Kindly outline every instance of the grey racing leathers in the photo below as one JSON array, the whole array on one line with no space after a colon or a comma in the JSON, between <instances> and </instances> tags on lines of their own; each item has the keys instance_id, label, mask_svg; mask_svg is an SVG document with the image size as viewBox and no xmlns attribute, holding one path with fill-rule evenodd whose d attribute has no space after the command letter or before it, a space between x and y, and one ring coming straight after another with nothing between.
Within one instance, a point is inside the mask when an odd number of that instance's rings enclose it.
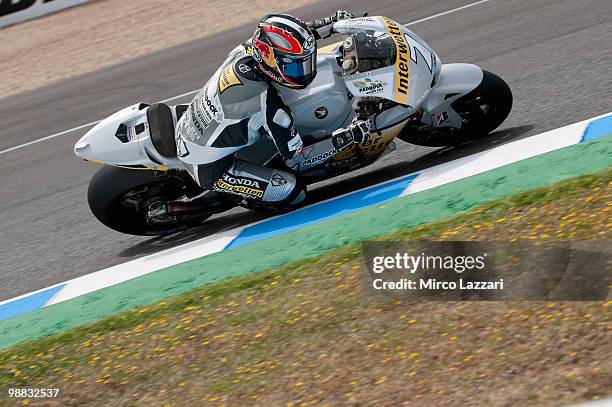
<instances>
[{"instance_id":1,"label":"grey racing leathers","mask_svg":"<svg viewBox=\"0 0 612 407\"><path fill-rule=\"evenodd\" d=\"M295 174L328 159L327 153L335 148L331 137L308 147L309 155L300 154L304 147L300 136L293 125L293 118L289 107L284 103L275 87L255 71L253 58L248 53L247 44L235 48L224 62L193 100L177 124L176 129L177 155L198 184L204 188L231 194L239 198L280 207L298 203L305 198L305 189ZM234 158L236 152L257 142L262 137L270 137L290 171L269 168Z\"/></svg>"},{"instance_id":2,"label":"grey racing leathers","mask_svg":"<svg viewBox=\"0 0 612 407\"><path fill-rule=\"evenodd\" d=\"M293 128L291 114L280 98L275 88L255 74L252 57L248 55L245 46L240 46L235 49L193 100L176 126L177 155L201 187L231 194L247 199L282 204L296 203L303 199L304 191L293 173L272 169L235 159L234 153L257 142L263 136L271 137L283 159L291 158L302 145L301 140Z\"/></svg>"}]
</instances>

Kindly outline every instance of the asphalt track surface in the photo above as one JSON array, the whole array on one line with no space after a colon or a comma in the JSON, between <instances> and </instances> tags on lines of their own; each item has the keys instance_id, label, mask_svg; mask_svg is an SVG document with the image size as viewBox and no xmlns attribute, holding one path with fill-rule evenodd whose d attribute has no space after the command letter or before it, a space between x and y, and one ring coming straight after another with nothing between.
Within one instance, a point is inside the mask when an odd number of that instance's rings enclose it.
<instances>
[{"instance_id":1,"label":"asphalt track surface","mask_svg":"<svg viewBox=\"0 0 612 407\"><path fill-rule=\"evenodd\" d=\"M494 146L612 111L612 78L608 59L612 52L612 3L608 0L492 0L410 26L437 51L444 63L457 62L474 63L503 77L511 86L515 99L513 110L508 120L491 137L459 148L435 150L412 146L398 141L398 149L370 167L315 186L311 190L309 202L325 199ZM209 220L204 227L171 236L154 238L127 236L107 229L93 218L86 203L87 184L99 167L81 161L72 155L73 144L84 132L85 128L0 155L0 301L151 253L263 218L262 214L237 209ZM254 26L246 25L49 86L0 100L0 151L98 120L127 105L140 101L153 102L188 92L201 86L233 47L251 34ZM305 19L332 14L337 8L388 16L406 24L474 2L469 0L379 0L375 2L330 0L294 12ZM191 95L172 102L189 102Z\"/></svg>"}]
</instances>

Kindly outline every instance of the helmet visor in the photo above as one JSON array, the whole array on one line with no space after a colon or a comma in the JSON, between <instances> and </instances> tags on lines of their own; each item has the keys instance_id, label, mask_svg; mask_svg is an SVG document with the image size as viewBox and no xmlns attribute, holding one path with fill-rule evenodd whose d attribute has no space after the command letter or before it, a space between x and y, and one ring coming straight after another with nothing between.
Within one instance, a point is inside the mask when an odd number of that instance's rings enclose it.
<instances>
[{"instance_id":1,"label":"helmet visor","mask_svg":"<svg viewBox=\"0 0 612 407\"><path fill-rule=\"evenodd\" d=\"M280 70L287 79L296 84L306 86L311 83L316 75L316 51L312 54L305 57L301 57L283 56L277 59L277 64Z\"/></svg>"}]
</instances>

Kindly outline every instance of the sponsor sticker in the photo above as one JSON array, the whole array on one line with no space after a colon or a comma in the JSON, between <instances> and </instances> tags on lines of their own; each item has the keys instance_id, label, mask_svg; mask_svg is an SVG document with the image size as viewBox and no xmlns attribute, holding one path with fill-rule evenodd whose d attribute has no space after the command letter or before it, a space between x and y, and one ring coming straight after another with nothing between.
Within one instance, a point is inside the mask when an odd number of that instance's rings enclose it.
<instances>
[{"instance_id":1,"label":"sponsor sticker","mask_svg":"<svg viewBox=\"0 0 612 407\"><path fill-rule=\"evenodd\" d=\"M352 22L350 23L357 22L365 22L372 23L376 22L376 19L373 17L360 17L358 18L354 18L350 20Z\"/></svg>"},{"instance_id":2,"label":"sponsor sticker","mask_svg":"<svg viewBox=\"0 0 612 407\"><path fill-rule=\"evenodd\" d=\"M193 141L200 138L204 133L204 131L210 127L213 122L220 122L224 116L220 110L221 108L218 103L217 99L213 100L209 97L209 88L207 87L199 94L190 105L188 109L189 121L195 129L197 131L188 132L188 137ZM185 122L182 129L185 130Z\"/></svg>"},{"instance_id":3,"label":"sponsor sticker","mask_svg":"<svg viewBox=\"0 0 612 407\"><path fill-rule=\"evenodd\" d=\"M197 108L196 103L192 103L189 108L190 120L192 124L191 130L188 134L191 140L194 141L200 138L203 134L205 128L207 128L210 122L210 118L203 115L204 110ZM193 133L194 137L191 137Z\"/></svg>"},{"instance_id":4,"label":"sponsor sticker","mask_svg":"<svg viewBox=\"0 0 612 407\"><path fill-rule=\"evenodd\" d=\"M316 118L321 120L326 118L328 115L328 109L325 107L320 107L315 110L315 116Z\"/></svg>"},{"instance_id":5,"label":"sponsor sticker","mask_svg":"<svg viewBox=\"0 0 612 407\"><path fill-rule=\"evenodd\" d=\"M273 56L273 51L271 47L260 40L256 40L254 45L257 50L254 54L255 59L259 62L265 61L267 65L273 68L276 67L276 62Z\"/></svg>"},{"instance_id":6,"label":"sponsor sticker","mask_svg":"<svg viewBox=\"0 0 612 407\"><path fill-rule=\"evenodd\" d=\"M272 176L271 181L271 185L276 187L284 185L288 182L281 174L276 173Z\"/></svg>"},{"instance_id":7,"label":"sponsor sticker","mask_svg":"<svg viewBox=\"0 0 612 407\"><path fill-rule=\"evenodd\" d=\"M306 41L304 44L304 47L306 51L312 51L314 48L316 44L315 38L312 36L310 36Z\"/></svg>"},{"instance_id":8,"label":"sponsor sticker","mask_svg":"<svg viewBox=\"0 0 612 407\"><path fill-rule=\"evenodd\" d=\"M331 157L338 152L335 148L333 149L303 161L302 164L306 166L319 163L320 162L324 161ZM310 154L313 152L311 151L308 153Z\"/></svg>"},{"instance_id":9,"label":"sponsor sticker","mask_svg":"<svg viewBox=\"0 0 612 407\"><path fill-rule=\"evenodd\" d=\"M437 116L435 116L437 124L439 125L448 120L449 116L446 110L442 112L435 115Z\"/></svg>"},{"instance_id":10,"label":"sponsor sticker","mask_svg":"<svg viewBox=\"0 0 612 407\"><path fill-rule=\"evenodd\" d=\"M231 65L227 65L222 71L219 77L219 92L222 93L230 87L235 86L242 85L242 83L234 71Z\"/></svg>"},{"instance_id":11,"label":"sponsor sticker","mask_svg":"<svg viewBox=\"0 0 612 407\"><path fill-rule=\"evenodd\" d=\"M251 69L248 65L244 64L240 64L238 65L238 69L241 73L245 74L251 71Z\"/></svg>"},{"instance_id":12,"label":"sponsor sticker","mask_svg":"<svg viewBox=\"0 0 612 407\"><path fill-rule=\"evenodd\" d=\"M222 178L216 181L214 185L217 190L230 192L249 197L262 198L264 194L264 191L267 186L267 183L257 180L249 178L236 176L232 176L228 174L224 174Z\"/></svg>"},{"instance_id":13,"label":"sponsor sticker","mask_svg":"<svg viewBox=\"0 0 612 407\"><path fill-rule=\"evenodd\" d=\"M252 55L255 60L256 61L260 63L261 61L262 63L262 58L259 52L253 52L253 48L251 46L250 51L251 51L250 55Z\"/></svg>"},{"instance_id":14,"label":"sponsor sticker","mask_svg":"<svg viewBox=\"0 0 612 407\"><path fill-rule=\"evenodd\" d=\"M294 134L296 135L290 140L289 141L287 145L290 152L295 151L302 147L303 143L301 138L298 134Z\"/></svg>"},{"instance_id":15,"label":"sponsor sticker","mask_svg":"<svg viewBox=\"0 0 612 407\"><path fill-rule=\"evenodd\" d=\"M260 71L270 78L279 83L283 83L285 86L290 87L294 87L298 86L291 83L290 83L281 77L277 75L270 71L266 68L260 63L258 63L258 68L259 66Z\"/></svg>"},{"instance_id":16,"label":"sponsor sticker","mask_svg":"<svg viewBox=\"0 0 612 407\"><path fill-rule=\"evenodd\" d=\"M371 72L362 72L364 73L359 73L351 75L346 76L345 79L350 80L360 79L362 78L369 77L371 76Z\"/></svg>"},{"instance_id":17,"label":"sponsor sticker","mask_svg":"<svg viewBox=\"0 0 612 407\"><path fill-rule=\"evenodd\" d=\"M130 127L132 126L128 127L128 137L129 141L134 141L136 138L136 133L134 127Z\"/></svg>"},{"instance_id":18,"label":"sponsor sticker","mask_svg":"<svg viewBox=\"0 0 612 407\"><path fill-rule=\"evenodd\" d=\"M396 45L397 56L395 65L396 69L395 88L394 101L401 104L406 105L408 104L408 94L410 86L410 50L408 42L399 25L394 21L385 17L381 17L387 29L389 35Z\"/></svg>"},{"instance_id":19,"label":"sponsor sticker","mask_svg":"<svg viewBox=\"0 0 612 407\"><path fill-rule=\"evenodd\" d=\"M369 95L378 94L384 91L385 87L389 84L387 82L380 80L373 80L370 78L365 78L362 80L353 81L351 84L357 88L360 94Z\"/></svg>"},{"instance_id":20,"label":"sponsor sticker","mask_svg":"<svg viewBox=\"0 0 612 407\"><path fill-rule=\"evenodd\" d=\"M247 186L256 188L261 189L260 183L264 183L263 182L255 179L244 177L236 176L232 176L228 174L224 174L222 178L223 178L223 180L233 185L245 185Z\"/></svg>"},{"instance_id":21,"label":"sponsor sticker","mask_svg":"<svg viewBox=\"0 0 612 407\"><path fill-rule=\"evenodd\" d=\"M187 147L186 143L183 138L179 135L175 139L177 147L177 157L182 158L183 158L189 155L190 153Z\"/></svg>"},{"instance_id":22,"label":"sponsor sticker","mask_svg":"<svg viewBox=\"0 0 612 407\"><path fill-rule=\"evenodd\" d=\"M212 102L208 96L208 90L207 90L204 95L204 99L205 108L214 116L215 120L219 114L219 110L213 101Z\"/></svg>"},{"instance_id":23,"label":"sponsor sticker","mask_svg":"<svg viewBox=\"0 0 612 407\"><path fill-rule=\"evenodd\" d=\"M188 138L192 141L195 141L201 137L201 136L198 132L201 126L193 116L190 116L183 121L182 120L181 126L180 133Z\"/></svg>"}]
</instances>

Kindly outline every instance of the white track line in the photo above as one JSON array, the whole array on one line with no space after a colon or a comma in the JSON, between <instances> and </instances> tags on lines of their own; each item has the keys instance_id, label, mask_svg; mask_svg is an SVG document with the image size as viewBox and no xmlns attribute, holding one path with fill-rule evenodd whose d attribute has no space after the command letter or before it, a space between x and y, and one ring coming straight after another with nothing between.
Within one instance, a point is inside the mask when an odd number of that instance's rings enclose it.
<instances>
[{"instance_id":1,"label":"white track line","mask_svg":"<svg viewBox=\"0 0 612 407\"><path fill-rule=\"evenodd\" d=\"M0 154L2 154L17 150L37 143L58 137L65 134L78 130L92 126L100 122L100 120L93 122L89 123L67 130L51 135L38 139L16 146L0 151Z\"/></svg>"},{"instance_id":2,"label":"white track line","mask_svg":"<svg viewBox=\"0 0 612 407\"><path fill-rule=\"evenodd\" d=\"M41 138L0 151L0 155L51 139L79 130L98 124L98 123L104 119L89 123L67 130ZM481 4L491 1L492 0L481 0L476 2L450 10L443 12L421 19L404 24L406 26L412 25L437 18L446 15L472 7ZM187 96L197 93L201 89L197 89L192 91L160 101L159 103L164 103Z\"/></svg>"},{"instance_id":3,"label":"white track line","mask_svg":"<svg viewBox=\"0 0 612 407\"><path fill-rule=\"evenodd\" d=\"M433 15L425 18L410 22L405 24L405 26L408 26L426 21L449 14L469 8L484 3L491 1L489 0L482 0L463 6L450 10Z\"/></svg>"},{"instance_id":4,"label":"white track line","mask_svg":"<svg viewBox=\"0 0 612 407\"><path fill-rule=\"evenodd\" d=\"M62 135L86 128L97 124L102 121L97 119L97 121L89 123L67 130L35 140L16 146L0 151L0 155L6 153L26 147L37 143L61 136ZM187 96L197 93L200 89L184 93L161 101L158 103L164 103Z\"/></svg>"},{"instance_id":5,"label":"white track line","mask_svg":"<svg viewBox=\"0 0 612 407\"><path fill-rule=\"evenodd\" d=\"M200 91L200 89L196 89L173 97L160 101L159 103L164 103L187 96L192 95Z\"/></svg>"}]
</instances>

